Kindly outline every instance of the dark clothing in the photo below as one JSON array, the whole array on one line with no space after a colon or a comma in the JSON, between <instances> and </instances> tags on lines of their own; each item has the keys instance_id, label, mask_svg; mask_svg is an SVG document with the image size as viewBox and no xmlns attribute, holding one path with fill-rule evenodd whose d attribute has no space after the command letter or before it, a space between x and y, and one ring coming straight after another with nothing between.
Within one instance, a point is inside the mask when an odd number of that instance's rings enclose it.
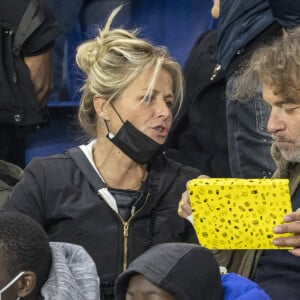
<instances>
[{"instance_id":1,"label":"dark clothing","mask_svg":"<svg viewBox=\"0 0 300 300\"><path fill-rule=\"evenodd\" d=\"M121 273L126 262L130 262L152 245L164 242L186 242L197 243L197 239L193 228L190 223L177 215L178 202L188 180L197 177L200 172L167 159L163 156L158 157L149 168L149 174L146 187L143 193L144 200L141 206L137 207L135 214L126 222L122 219L120 214L112 209L100 194L100 190L106 187L93 167L82 153L83 157L80 162L80 168L68 154L34 159L25 170L23 179L16 186L10 197L1 208L5 210L16 210L30 216L44 227L51 241L59 241L79 244L85 248L95 261L105 297L100 299L113 299L113 283L119 273Z\"/></svg>"},{"instance_id":2,"label":"dark clothing","mask_svg":"<svg viewBox=\"0 0 300 300\"><path fill-rule=\"evenodd\" d=\"M225 75L226 79L231 78L229 77L235 73L235 75L239 75L243 68L251 57L255 50L270 44L275 40L282 37L282 29L280 25L274 22L266 28L252 40L246 45L239 49L238 53L235 54L232 59L226 70Z\"/></svg>"},{"instance_id":3,"label":"dark clothing","mask_svg":"<svg viewBox=\"0 0 300 300\"><path fill-rule=\"evenodd\" d=\"M269 108L262 101L261 88L257 86L252 98L242 102L236 96L236 88L239 84L239 75L245 65L246 65L254 50L269 43L282 34L281 28L275 21L267 0L255 0L251 1L241 0L237 1L229 0L222 0L220 3L220 17L218 21L218 28L217 59L225 71L226 82L226 117L228 144L229 161L231 173L231 177L242 178L263 178L270 177L275 170L275 166L270 153L270 148L272 141L271 134L267 132L266 125L270 112Z\"/></svg>"},{"instance_id":4,"label":"dark clothing","mask_svg":"<svg viewBox=\"0 0 300 300\"><path fill-rule=\"evenodd\" d=\"M253 280L270 295L272 300L283 300L281 299L295 300L299 299L299 291L300 269L300 265L299 258L295 260L295 256L285 250L277 250L275 251L264 251L261 256L258 263L254 279Z\"/></svg>"},{"instance_id":5,"label":"dark clothing","mask_svg":"<svg viewBox=\"0 0 300 300\"><path fill-rule=\"evenodd\" d=\"M0 56L0 73L1 83L0 90L1 94L0 101L0 124L23 126L37 125L43 123L44 117L44 112L40 107L37 100L35 90L31 80L29 70L23 59L26 56L33 56L44 52L50 48L55 38L59 33L59 28L53 20L47 19L41 5L31 9L40 16L36 19L29 19L28 28L33 23L41 24L30 35L21 46L20 53L15 53L15 38L17 28L30 0L24 0L23 1L15 0L11 1L2 1L0 8L0 41L1 45ZM25 132L23 127L18 131ZM27 32L22 32L26 36Z\"/></svg>"},{"instance_id":6,"label":"dark clothing","mask_svg":"<svg viewBox=\"0 0 300 300\"><path fill-rule=\"evenodd\" d=\"M224 70L226 70L235 55L240 53L246 45L261 33L275 21L269 6L268 1L264 0L238 1L234 0L224 0L220 2L220 16L218 20L218 43L217 58Z\"/></svg>"},{"instance_id":7,"label":"dark clothing","mask_svg":"<svg viewBox=\"0 0 300 300\"><path fill-rule=\"evenodd\" d=\"M204 173L212 177L230 177L229 161L228 156L225 105L225 85L224 72L218 68L216 60L216 50L217 34L215 30L210 30L199 37L195 43L184 66L184 76L186 84L186 92L181 110L175 119L170 136L170 148L166 153L168 157L186 165L198 168Z\"/></svg>"},{"instance_id":8,"label":"dark clothing","mask_svg":"<svg viewBox=\"0 0 300 300\"><path fill-rule=\"evenodd\" d=\"M60 29L54 19L49 15L45 5L44 0L38 0L39 10L42 10L42 12L45 16L45 20L39 28L25 41L21 50L24 56L30 56L38 54L43 52L47 49L53 44L54 40L60 32ZM20 21L25 11L30 0L11 0L9 1L2 1L0 7L0 23L1 27L11 29L14 33L17 28Z\"/></svg>"},{"instance_id":9,"label":"dark clothing","mask_svg":"<svg viewBox=\"0 0 300 300\"><path fill-rule=\"evenodd\" d=\"M41 109L36 96L36 92L30 76L30 72L27 66L24 62L24 57L33 56L43 53L51 47L55 38L60 32L58 25L47 15L41 0L39 2L34 0L12 0L10 1L2 1L0 5L0 114L0 136L1 140L0 153L0 159L14 163L24 167L25 155L25 146L24 135L35 126L44 123L47 119L46 108Z\"/></svg>"},{"instance_id":10,"label":"dark clothing","mask_svg":"<svg viewBox=\"0 0 300 300\"><path fill-rule=\"evenodd\" d=\"M19 167L16 165L7 162L2 160L0 160L0 207L7 197L11 192L16 183L22 178L23 174L23 170Z\"/></svg>"},{"instance_id":11,"label":"dark clothing","mask_svg":"<svg viewBox=\"0 0 300 300\"><path fill-rule=\"evenodd\" d=\"M0 124L0 142L1 140L0 149L0 159L14 164L20 167L25 167L25 138L23 133L19 129L21 128L14 126L10 125Z\"/></svg>"},{"instance_id":12,"label":"dark clothing","mask_svg":"<svg viewBox=\"0 0 300 300\"><path fill-rule=\"evenodd\" d=\"M264 251L259 260L256 270L254 280L265 290L272 296L272 300L280 300L285 298L291 300L295 300L299 298L300 265L300 260L298 259L287 251L282 250L276 251L272 251ZM298 187L292 198L292 203L293 211L296 211L300 206L300 188Z\"/></svg>"},{"instance_id":13,"label":"dark clothing","mask_svg":"<svg viewBox=\"0 0 300 300\"><path fill-rule=\"evenodd\" d=\"M294 28L294 27L299 25L300 23L300 2L295 0L268 0L273 14L275 18L275 19L280 25L286 29Z\"/></svg>"},{"instance_id":14,"label":"dark clothing","mask_svg":"<svg viewBox=\"0 0 300 300\"><path fill-rule=\"evenodd\" d=\"M119 276L116 282L116 300L124 300L128 286L128 282L131 277L137 273L142 275L153 284L172 295L177 300L223 300L223 288L221 282L221 277L217 263L211 252L206 249L196 245L184 244L165 243L154 247L149 250L132 262L124 273Z\"/></svg>"}]
</instances>

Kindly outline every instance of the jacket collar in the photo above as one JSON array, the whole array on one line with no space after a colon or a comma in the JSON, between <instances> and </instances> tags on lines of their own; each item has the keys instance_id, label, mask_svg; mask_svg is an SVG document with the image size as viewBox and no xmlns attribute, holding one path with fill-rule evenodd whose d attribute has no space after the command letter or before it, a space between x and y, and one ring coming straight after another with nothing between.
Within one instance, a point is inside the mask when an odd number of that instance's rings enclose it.
<instances>
[{"instance_id":1,"label":"jacket collar","mask_svg":"<svg viewBox=\"0 0 300 300\"><path fill-rule=\"evenodd\" d=\"M300 163L296 163L288 161L281 155L281 153L274 143L271 148L271 153L274 160L276 164L277 168L274 174L273 173L273 178L285 178L289 179L289 185L291 196L295 192L300 183Z\"/></svg>"}]
</instances>

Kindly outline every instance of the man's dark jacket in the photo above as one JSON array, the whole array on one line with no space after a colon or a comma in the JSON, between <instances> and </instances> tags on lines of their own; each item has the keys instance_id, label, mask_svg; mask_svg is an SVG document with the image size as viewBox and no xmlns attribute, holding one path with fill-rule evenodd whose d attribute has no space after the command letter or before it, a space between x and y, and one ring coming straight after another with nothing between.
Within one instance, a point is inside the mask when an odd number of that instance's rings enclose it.
<instances>
[{"instance_id":1,"label":"man's dark jacket","mask_svg":"<svg viewBox=\"0 0 300 300\"><path fill-rule=\"evenodd\" d=\"M186 84L186 91L183 103L180 112L174 121L170 135L170 148L166 152L168 157L186 165L200 169L203 173L213 177L229 177L230 173L227 144L227 136L225 110L225 80L224 73L217 64L216 57L216 52L217 34L216 30L210 30L199 36L194 45L184 66L184 76Z\"/></svg>"}]
</instances>

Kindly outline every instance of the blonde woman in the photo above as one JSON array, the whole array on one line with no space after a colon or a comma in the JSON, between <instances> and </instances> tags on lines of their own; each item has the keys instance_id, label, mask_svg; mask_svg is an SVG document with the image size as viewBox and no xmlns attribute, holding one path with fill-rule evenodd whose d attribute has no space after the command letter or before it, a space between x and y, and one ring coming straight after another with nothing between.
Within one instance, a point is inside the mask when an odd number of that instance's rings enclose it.
<instances>
[{"instance_id":1,"label":"blonde woman","mask_svg":"<svg viewBox=\"0 0 300 300\"><path fill-rule=\"evenodd\" d=\"M164 148L173 119L173 111L181 105L183 90L182 74L179 65L171 59L166 50L137 37L137 33L121 29L110 29L113 18L121 8L117 8L110 16L105 27L96 38L80 45L77 54L77 63L86 75L79 111L79 120L82 127L92 140L89 144L70 149L66 154L34 159L25 170L24 178L17 186L2 208L6 210L17 210L29 215L40 223L44 227L51 241L63 241L82 245L89 253L96 263L101 283L102 299L113 299L113 285L117 275L126 269L127 264L154 244L165 242L198 242L191 224L177 215L178 202L188 180L199 175L199 171L166 159L163 153Z\"/></svg>"}]
</instances>

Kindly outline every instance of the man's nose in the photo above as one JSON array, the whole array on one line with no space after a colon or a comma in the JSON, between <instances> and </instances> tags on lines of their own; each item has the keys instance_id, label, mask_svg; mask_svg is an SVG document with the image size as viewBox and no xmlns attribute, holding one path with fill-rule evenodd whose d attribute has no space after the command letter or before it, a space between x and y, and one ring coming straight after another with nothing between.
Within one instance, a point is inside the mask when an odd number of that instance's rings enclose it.
<instances>
[{"instance_id":1,"label":"man's nose","mask_svg":"<svg viewBox=\"0 0 300 300\"><path fill-rule=\"evenodd\" d=\"M267 130L271 133L275 133L284 129L285 128L284 121L282 117L282 109L277 107L272 107L271 111L267 125Z\"/></svg>"}]
</instances>

